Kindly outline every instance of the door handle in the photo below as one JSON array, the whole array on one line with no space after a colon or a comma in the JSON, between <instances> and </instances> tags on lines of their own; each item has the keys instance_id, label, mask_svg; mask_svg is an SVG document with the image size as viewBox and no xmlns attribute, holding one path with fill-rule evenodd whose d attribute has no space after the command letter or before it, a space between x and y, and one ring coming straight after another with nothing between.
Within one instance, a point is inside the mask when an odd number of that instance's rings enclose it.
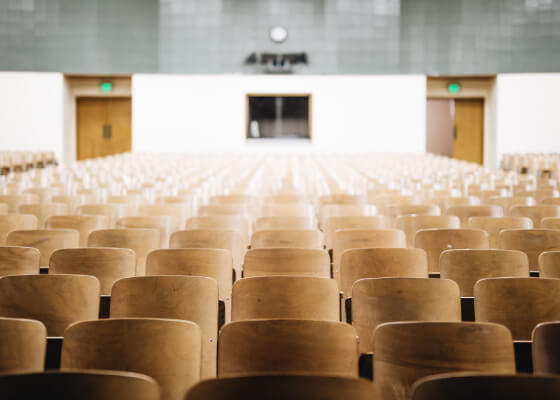
<instances>
[{"instance_id":1,"label":"door handle","mask_svg":"<svg viewBox=\"0 0 560 400\"><path fill-rule=\"evenodd\" d=\"M456 140L457 140L458 135L457 134L457 127L455 124L453 127L453 139Z\"/></svg>"},{"instance_id":2,"label":"door handle","mask_svg":"<svg viewBox=\"0 0 560 400\"><path fill-rule=\"evenodd\" d=\"M112 125L108 124L104 124L103 127L102 134L104 139L111 139L112 137Z\"/></svg>"}]
</instances>

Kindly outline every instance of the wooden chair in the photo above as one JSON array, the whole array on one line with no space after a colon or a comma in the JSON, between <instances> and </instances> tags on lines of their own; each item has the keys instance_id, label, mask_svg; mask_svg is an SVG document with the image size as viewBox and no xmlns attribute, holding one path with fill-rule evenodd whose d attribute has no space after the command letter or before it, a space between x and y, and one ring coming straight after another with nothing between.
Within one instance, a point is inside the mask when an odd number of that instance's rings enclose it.
<instances>
[{"instance_id":1,"label":"wooden chair","mask_svg":"<svg viewBox=\"0 0 560 400\"><path fill-rule=\"evenodd\" d=\"M160 400L158 385L154 380L146 375L119 371L104 371L70 370L62 371L50 370L40 373L22 373L0 376L0 397L5 398L38 399L38 398L64 400L78 399L85 400L116 400L125 399L148 400Z\"/></svg>"},{"instance_id":2,"label":"wooden chair","mask_svg":"<svg viewBox=\"0 0 560 400\"><path fill-rule=\"evenodd\" d=\"M481 229L487 232L489 236L489 247L493 249L498 247L498 236L501 231L505 229L530 229L534 226L532 222L529 218L523 217L470 217L468 221L468 227L474 229Z\"/></svg>"},{"instance_id":3,"label":"wooden chair","mask_svg":"<svg viewBox=\"0 0 560 400\"><path fill-rule=\"evenodd\" d=\"M560 251L547 251L541 253L538 258L539 270L539 276L543 278L560 278Z\"/></svg>"},{"instance_id":4,"label":"wooden chair","mask_svg":"<svg viewBox=\"0 0 560 400\"><path fill-rule=\"evenodd\" d=\"M284 217L293 216L299 216L314 217L314 212L313 207L309 204L263 204L260 214L261 217L280 216Z\"/></svg>"},{"instance_id":5,"label":"wooden chair","mask_svg":"<svg viewBox=\"0 0 560 400\"><path fill-rule=\"evenodd\" d=\"M525 217L530 218L533 222L533 228L540 228L542 219L549 217L560 217L560 206L554 205L539 205L537 206L518 206L512 207L511 212L512 216Z\"/></svg>"},{"instance_id":6,"label":"wooden chair","mask_svg":"<svg viewBox=\"0 0 560 400\"><path fill-rule=\"evenodd\" d=\"M326 222L329 218L350 217L374 216L377 212L376 206L365 204L326 204L319 210L321 215L320 224L321 229L325 230L325 226Z\"/></svg>"},{"instance_id":7,"label":"wooden chair","mask_svg":"<svg viewBox=\"0 0 560 400\"><path fill-rule=\"evenodd\" d=\"M9 211L8 210L8 204L6 203L0 203L0 215L7 215Z\"/></svg>"},{"instance_id":8,"label":"wooden chair","mask_svg":"<svg viewBox=\"0 0 560 400\"><path fill-rule=\"evenodd\" d=\"M459 322L431 322L396 322L383 324L377 327L374 333L374 386L377 398L401 400L410 397L412 384L420 378L441 373L460 371L478 371L490 373L515 374L515 364L513 344L511 335L507 328L499 324Z\"/></svg>"},{"instance_id":9,"label":"wooden chair","mask_svg":"<svg viewBox=\"0 0 560 400\"><path fill-rule=\"evenodd\" d=\"M68 214L68 208L66 204L62 203L54 203L46 204L40 203L42 204L22 204L18 206L18 213L35 215L38 220L38 226L41 228L45 227L45 222L49 217L57 215L63 215Z\"/></svg>"},{"instance_id":10,"label":"wooden chair","mask_svg":"<svg viewBox=\"0 0 560 400\"><path fill-rule=\"evenodd\" d=\"M198 216L244 216L251 220L253 216L248 205L244 204L210 204L212 205L203 206L199 208L198 212Z\"/></svg>"},{"instance_id":11,"label":"wooden chair","mask_svg":"<svg viewBox=\"0 0 560 400\"><path fill-rule=\"evenodd\" d=\"M89 275L94 276L100 281L100 295L110 295L113 284L120 279L134 276L136 269L136 256L133 250L126 248L103 248L91 248L63 249L55 251L50 257L49 270L49 274L66 274Z\"/></svg>"},{"instance_id":12,"label":"wooden chair","mask_svg":"<svg viewBox=\"0 0 560 400\"><path fill-rule=\"evenodd\" d=\"M191 205L182 203L169 203L165 204L143 204L138 207L138 216L148 216L152 217L161 216L169 216L172 220L171 225L173 230L181 229L191 215Z\"/></svg>"},{"instance_id":13,"label":"wooden chair","mask_svg":"<svg viewBox=\"0 0 560 400\"><path fill-rule=\"evenodd\" d=\"M556 321L552 322L545 322L537 324L532 333L532 348L533 370L536 375L551 374L560 374L560 322Z\"/></svg>"},{"instance_id":14,"label":"wooden chair","mask_svg":"<svg viewBox=\"0 0 560 400\"><path fill-rule=\"evenodd\" d=\"M441 278L453 280L460 286L461 297L473 297L473 289L476 282L481 279L499 277L529 277L528 257L522 251L490 249L488 250L466 249L456 249L443 251L440 258L440 268Z\"/></svg>"},{"instance_id":15,"label":"wooden chair","mask_svg":"<svg viewBox=\"0 0 560 400\"><path fill-rule=\"evenodd\" d=\"M11 231L20 230L37 229L38 225L38 221L37 217L33 215L21 214L9 214L7 215L0 215L0 245L5 245L7 236Z\"/></svg>"},{"instance_id":16,"label":"wooden chair","mask_svg":"<svg viewBox=\"0 0 560 400\"><path fill-rule=\"evenodd\" d=\"M469 218L477 216L492 217L504 217L503 209L499 206L495 205L459 205L457 206L453 206L448 208L446 212L447 215L454 215L459 218L461 223L461 227L467 227Z\"/></svg>"},{"instance_id":17,"label":"wooden chair","mask_svg":"<svg viewBox=\"0 0 560 400\"><path fill-rule=\"evenodd\" d=\"M489 205L494 205L502 207L505 216L511 216L511 211L512 207L517 206L533 206L536 204L535 200L531 197L521 197L517 196L509 197L501 197L495 196L497 197L490 197L485 203Z\"/></svg>"},{"instance_id":18,"label":"wooden chair","mask_svg":"<svg viewBox=\"0 0 560 400\"><path fill-rule=\"evenodd\" d=\"M40 252L35 248L29 247L7 246L0 246L0 276L12 275L16 275L39 274L39 268Z\"/></svg>"},{"instance_id":19,"label":"wooden chair","mask_svg":"<svg viewBox=\"0 0 560 400\"><path fill-rule=\"evenodd\" d=\"M502 230L498 237L498 247L504 249L519 250L524 252L528 257L530 270L538 270L539 266L538 262L538 258L541 253L547 251L560 250L560 231L547 229L514 229L510 230Z\"/></svg>"},{"instance_id":20,"label":"wooden chair","mask_svg":"<svg viewBox=\"0 0 560 400\"><path fill-rule=\"evenodd\" d=\"M407 241L407 247L412 248L414 247L415 236L417 231L423 229L456 229L460 228L460 222L459 217L447 215L440 216L430 215L404 215L398 217L395 221L395 227L401 230L405 233Z\"/></svg>"},{"instance_id":21,"label":"wooden chair","mask_svg":"<svg viewBox=\"0 0 560 400\"><path fill-rule=\"evenodd\" d=\"M0 277L0 316L18 318L26 318L38 320L45 324L49 336L61 336L68 325L76 321L98 319L100 296L100 287L99 282L95 277L80 275L18 275Z\"/></svg>"},{"instance_id":22,"label":"wooden chair","mask_svg":"<svg viewBox=\"0 0 560 400\"><path fill-rule=\"evenodd\" d=\"M292 276L307 276L327 278L331 278L330 261L329 255L324 251L316 249L282 248L268 248L264 249L259 249L249 250L245 255L243 270L244 277L287 275Z\"/></svg>"},{"instance_id":23,"label":"wooden chair","mask_svg":"<svg viewBox=\"0 0 560 400\"><path fill-rule=\"evenodd\" d=\"M211 278L196 276L150 276L121 279L114 284L111 294L111 307L110 314L111 318L133 317L166 318L192 321L200 327L202 336L201 378L216 377L216 371L218 322L218 289L217 282Z\"/></svg>"},{"instance_id":24,"label":"wooden chair","mask_svg":"<svg viewBox=\"0 0 560 400\"><path fill-rule=\"evenodd\" d=\"M116 228L141 228L154 229L159 232L159 248L168 248L170 235L174 232L179 229L179 227L174 217L168 216L130 216L121 218L116 223Z\"/></svg>"},{"instance_id":25,"label":"wooden chair","mask_svg":"<svg viewBox=\"0 0 560 400\"><path fill-rule=\"evenodd\" d=\"M424 250L418 249L392 248L367 248L365 249L353 249L347 250L342 254L340 271L340 288L345 298L351 296L352 286L357 280L368 278L399 277L420 278L428 278L428 271L427 256Z\"/></svg>"},{"instance_id":26,"label":"wooden chair","mask_svg":"<svg viewBox=\"0 0 560 400\"><path fill-rule=\"evenodd\" d=\"M183 400L189 388L199 381L201 366L201 330L194 322L166 319L144 318L112 318L95 321L85 321L74 324L66 330L61 355L61 369L84 369L121 370L142 373L152 377L161 386L161 400Z\"/></svg>"},{"instance_id":27,"label":"wooden chair","mask_svg":"<svg viewBox=\"0 0 560 400\"><path fill-rule=\"evenodd\" d=\"M197 249L193 248L185 249L165 249L155 250L149 253L146 260L146 275L173 275L204 276L216 280L218 285L219 298L226 303L226 307L230 303L230 299L232 287L232 281L233 261L231 252L223 249Z\"/></svg>"},{"instance_id":28,"label":"wooden chair","mask_svg":"<svg viewBox=\"0 0 560 400\"><path fill-rule=\"evenodd\" d=\"M323 230L325 237L325 244L328 250L333 249L333 243L336 230L345 229L367 229L371 230L376 229L387 229L392 228L392 220L383 216L339 216L326 218L323 226Z\"/></svg>"},{"instance_id":29,"label":"wooden chair","mask_svg":"<svg viewBox=\"0 0 560 400\"><path fill-rule=\"evenodd\" d=\"M541 220L541 228L546 229L553 229L560 230L560 217L546 217Z\"/></svg>"},{"instance_id":30,"label":"wooden chair","mask_svg":"<svg viewBox=\"0 0 560 400\"><path fill-rule=\"evenodd\" d=\"M146 256L151 251L158 248L160 241L159 233L156 229L138 228L130 228L126 229L109 229L93 231L89 236L88 241L88 247L102 247L125 248L132 249L136 255L136 276L141 276L145 275Z\"/></svg>"},{"instance_id":31,"label":"wooden chair","mask_svg":"<svg viewBox=\"0 0 560 400\"><path fill-rule=\"evenodd\" d=\"M395 218L401 216L419 215L426 216L439 216L441 212L439 206L432 204L391 204L384 207L384 215L391 218Z\"/></svg>"},{"instance_id":32,"label":"wooden chair","mask_svg":"<svg viewBox=\"0 0 560 400\"><path fill-rule=\"evenodd\" d=\"M20 246L33 247L39 250L40 254L40 266L48 266L50 257L56 250L64 248L75 248L79 247L79 235L78 231L69 229L56 229L42 230L16 230L9 233L6 240L6 244L12 246Z\"/></svg>"},{"instance_id":33,"label":"wooden chair","mask_svg":"<svg viewBox=\"0 0 560 400\"><path fill-rule=\"evenodd\" d=\"M264 203L277 204L294 204L309 203L309 199L303 194L295 193L279 193L275 195L266 196L264 199Z\"/></svg>"},{"instance_id":34,"label":"wooden chair","mask_svg":"<svg viewBox=\"0 0 560 400\"><path fill-rule=\"evenodd\" d=\"M530 340L532 331L538 323L550 321L560 320L560 299L558 295L560 291L560 280L543 278L538 279L530 278L492 278L479 280L474 286L475 308L475 315L476 321L499 323L509 328L515 340Z\"/></svg>"},{"instance_id":35,"label":"wooden chair","mask_svg":"<svg viewBox=\"0 0 560 400\"><path fill-rule=\"evenodd\" d=\"M524 400L532 398L537 394L539 399L546 400L553 400L560 397L560 378L552 376L540 376L503 374L477 374L470 372L442 374L426 377L413 384L411 400L445 400L449 399L460 400L470 400L474 399L497 400L503 399L516 400Z\"/></svg>"},{"instance_id":36,"label":"wooden chair","mask_svg":"<svg viewBox=\"0 0 560 400\"><path fill-rule=\"evenodd\" d=\"M352 326L341 322L300 320L249 320L229 323L222 328L219 337L220 349L218 355L218 377L230 377L243 375L282 374L296 373L301 374L325 374L356 378L358 374L358 343L355 330Z\"/></svg>"},{"instance_id":37,"label":"wooden chair","mask_svg":"<svg viewBox=\"0 0 560 400\"><path fill-rule=\"evenodd\" d=\"M175 232L171 235L170 242L170 248L199 248L206 249L211 248L228 250L233 255L233 265L235 270L240 272L245 251L241 235L237 231L216 229L201 229L197 230L184 230Z\"/></svg>"},{"instance_id":38,"label":"wooden chair","mask_svg":"<svg viewBox=\"0 0 560 400\"><path fill-rule=\"evenodd\" d=\"M51 197L53 203L63 203L67 205L69 214L74 215L76 211L77 207L87 204L92 204L94 201L94 197L87 195L55 195Z\"/></svg>"},{"instance_id":39,"label":"wooden chair","mask_svg":"<svg viewBox=\"0 0 560 400\"><path fill-rule=\"evenodd\" d=\"M0 374L28 372L42 371L44 367L47 331L45 327L41 322L28 319L4 318L0 318ZM16 398L23 398L18 395ZM0 388L0 397L2 392Z\"/></svg>"},{"instance_id":40,"label":"wooden chair","mask_svg":"<svg viewBox=\"0 0 560 400\"><path fill-rule=\"evenodd\" d=\"M108 218L110 227L114 227L117 220L123 216L126 212L126 206L117 204L85 204L77 207L76 210L76 215L89 215L104 216Z\"/></svg>"},{"instance_id":41,"label":"wooden chair","mask_svg":"<svg viewBox=\"0 0 560 400\"><path fill-rule=\"evenodd\" d=\"M254 232L251 238L251 249L272 248L293 248L316 249L324 249L324 240L321 232L317 230L266 230L264 231L258 231Z\"/></svg>"},{"instance_id":42,"label":"wooden chair","mask_svg":"<svg viewBox=\"0 0 560 400\"><path fill-rule=\"evenodd\" d=\"M459 288L455 282L445 279L415 278L385 278L363 279L356 281L352 287L352 324L356 329L359 339L361 353L374 351L374 344L373 339L375 328L382 323L398 321L461 321L461 309Z\"/></svg>"},{"instance_id":43,"label":"wooden chair","mask_svg":"<svg viewBox=\"0 0 560 400\"><path fill-rule=\"evenodd\" d=\"M333 246L333 277L340 283L340 268L342 255L347 249L368 248L406 248L406 239L403 231L395 229L342 229L336 231L334 235Z\"/></svg>"},{"instance_id":44,"label":"wooden chair","mask_svg":"<svg viewBox=\"0 0 560 400\"><path fill-rule=\"evenodd\" d=\"M216 215L212 216L204 216L192 217L187 220L185 228L189 230L203 230L210 229L231 230L239 232L243 241L243 248L247 248L249 241L249 234L250 230L249 226L249 222L246 217L238 215Z\"/></svg>"},{"instance_id":45,"label":"wooden chair","mask_svg":"<svg viewBox=\"0 0 560 400\"><path fill-rule=\"evenodd\" d=\"M109 221L108 217L95 215L62 215L58 216L52 216L47 219L45 225L46 229L73 229L79 231L79 247L87 247L87 241L90 233L95 230L105 229L109 229Z\"/></svg>"},{"instance_id":46,"label":"wooden chair","mask_svg":"<svg viewBox=\"0 0 560 400\"><path fill-rule=\"evenodd\" d=\"M440 260L440 255L444 250L455 249L488 249L488 233L479 229L425 229L417 232L415 239L415 247L420 248L425 250L428 256L428 264L429 272L440 272L439 262Z\"/></svg>"},{"instance_id":47,"label":"wooden chair","mask_svg":"<svg viewBox=\"0 0 560 400\"><path fill-rule=\"evenodd\" d=\"M287 230L309 230L316 229L317 225L312 218L305 216L284 216L280 217L276 216L269 217L261 217L256 219L255 226L255 230L257 231L278 229Z\"/></svg>"},{"instance_id":48,"label":"wooden chair","mask_svg":"<svg viewBox=\"0 0 560 400\"><path fill-rule=\"evenodd\" d=\"M264 276L241 279L234 284L232 292L232 321L255 319L289 319L312 320L340 321L340 307L338 289L335 281L325 278L290 276Z\"/></svg>"},{"instance_id":49,"label":"wooden chair","mask_svg":"<svg viewBox=\"0 0 560 400\"><path fill-rule=\"evenodd\" d=\"M40 202L40 197L34 194L23 194L19 195L13 194L0 194L0 203L8 204L8 213L15 213L18 211L18 207L23 204L32 204Z\"/></svg>"},{"instance_id":50,"label":"wooden chair","mask_svg":"<svg viewBox=\"0 0 560 400\"><path fill-rule=\"evenodd\" d=\"M289 399L296 400L338 400L342 399L363 400L372 400L373 390L371 383L366 380L331 376L281 375L270 375L268 376L252 376L211 380L202 381L191 389L187 395L186 400L211 400L252 399L283 400Z\"/></svg>"}]
</instances>

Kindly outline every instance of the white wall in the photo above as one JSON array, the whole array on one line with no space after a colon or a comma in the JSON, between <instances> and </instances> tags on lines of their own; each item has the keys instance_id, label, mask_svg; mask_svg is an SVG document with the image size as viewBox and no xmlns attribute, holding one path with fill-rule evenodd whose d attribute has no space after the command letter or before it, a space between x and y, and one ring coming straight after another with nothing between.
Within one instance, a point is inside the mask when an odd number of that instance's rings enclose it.
<instances>
[{"instance_id":1,"label":"white wall","mask_svg":"<svg viewBox=\"0 0 560 400\"><path fill-rule=\"evenodd\" d=\"M426 79L423 75L382 76L302 76L238 75L149 75L139 74L133 76L133 151L233 151L244 150L313 149L329 151L353 150L387 152L421 152L425 151ZM312 93L312 145L269 143L245 143L246 93Z\"/></svg>"},{"instance_id":2,"label":"white wall","mask_svg":"<svg viewBox=\"0 0 560 400\"><path fill-rule=\"evenodd\" d=\"M560 74L504 74L497 77L497 149L500 159L503 153L516 152L560 152Z\"/></svg>"},{"instance_id":3,"label":"white wall","mask_svg":"<svg viewBox=\"0 0 560 400\"><path fill-rule=\"evenodd\" d=\"M63 75L59 73L0 72L0 150L22 150L55 151L58 160L62 160L63 148Z\"/></svg>"}]
</instances>

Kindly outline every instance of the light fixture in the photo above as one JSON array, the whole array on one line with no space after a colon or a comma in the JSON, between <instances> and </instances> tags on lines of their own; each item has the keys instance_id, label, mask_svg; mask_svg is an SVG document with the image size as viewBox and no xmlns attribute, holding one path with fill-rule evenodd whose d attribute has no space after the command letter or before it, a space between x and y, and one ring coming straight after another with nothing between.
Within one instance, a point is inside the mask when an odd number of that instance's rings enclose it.
<instances>
[{"instance_id":1,"label":"light fixture","mask_svg":"<svg viewBox=\"0 0 560 400\"><path fill-rule=\"evenodd\" d=\"M284 42L287 38L288 37L288 33L287 29L281 26L276 26L271 29L269 34L272 41L279 44L280 43Z\"/></svg>"}]
</instances>

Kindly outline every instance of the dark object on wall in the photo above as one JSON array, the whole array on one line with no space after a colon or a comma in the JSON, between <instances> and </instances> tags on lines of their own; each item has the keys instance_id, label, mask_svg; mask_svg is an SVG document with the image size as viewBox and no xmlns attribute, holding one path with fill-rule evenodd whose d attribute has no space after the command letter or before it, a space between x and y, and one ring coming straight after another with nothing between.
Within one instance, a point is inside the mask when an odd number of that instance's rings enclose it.
<instances>
[{"instance_id":1,"label":"dark object on wall","mask_svg":"<svg viewBox=\"0 0 560 400\"><path fill-rule=\"evenodd\" d=\"M273 73L293 73L293 65L308 65L308 58L307 53L303 52L299 53L256 53L254 52L245 58L245 65L260 65L265 67L264 72Z\"/></svg>"}]
</instances>

